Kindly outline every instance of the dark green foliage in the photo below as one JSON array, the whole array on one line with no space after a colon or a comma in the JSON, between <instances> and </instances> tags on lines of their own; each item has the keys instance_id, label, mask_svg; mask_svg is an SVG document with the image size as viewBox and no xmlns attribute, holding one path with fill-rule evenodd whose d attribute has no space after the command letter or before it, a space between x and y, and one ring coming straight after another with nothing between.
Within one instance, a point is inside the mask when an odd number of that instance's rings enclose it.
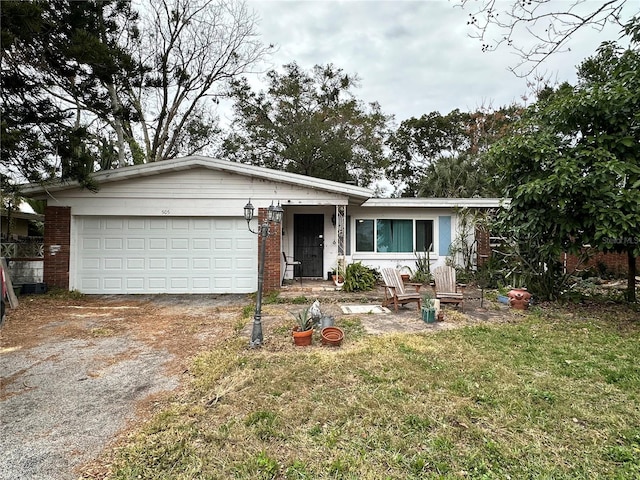
<instances>
[{"instance_id":1,"label":"dark green foliage","mask_svg":"<svg viewBox=\"0 0 640 480\"><path fill-rule=\"evenodd\" d=\"M353 97L352 91L357 85L357 78L347 74L332 65L314 67L311 73L304 72L295 62L284 66L284 73L271 71L267 74L269 85L266 92L254 93L246 79L233 83L232 93L235 103L235 133L228 136L223 146L224 155L236 161L342 182L353 181L362 186L366 186L379 177L386 164L383 146L387 133L388 117L383 114L378 104L365 105Z\"/></svg>"},{"instance_id":2,"label":"dark green foliage","mask_svg":"<svg viewBox=\"0 0 640 480\"><path fill-rule=\"evenodd\" d=\"M342 288L347 292L367 291L373 289L376 283L376 271L364 265L360 262L350 263L346 268L344 284Z\"/></svg>"},{"instance_id":3,"label":"dark green foliage","mask_svg":"<svg viewBox=\"0 0 640 480\"><path fill-rule=\"evenodd\" d=\"M597 54L583 62L578 71L579 81L575 87L563 85L529 108L519 129L521 134L507 138L492 149L491 156L504 176L505 192L511 199L511 205L501 218L502 234L508 234L530 274L528 288L542 298L554 298L561 293L565 277L560 260L564 251L577 252L587 243L598 250L626 252L629 259L628 300L635 301L635 257L640 255L640 244L637 240L640 214L640 52L636 44L625 50L612 43L605 43L598 50Z\"/></svg>"},{"instance_id":4,"label":"dark green foliage","mask_svg":"<svg viewBox=\"0 0 640 480\"><path fill-rule=\"evenodd\" d=\"M97 166L104 163L99 146L104 139L97 130L88 130L81 120L81 111L89 111L105 120L112 108L103 85L118 76L125 75L136 62L118 44L117 37L137 18L128 1L110 0L90 2L72 2L60 0L35 2L2 2L2 95L3 111L1 127L3 163L7 174L33 182L61 176L65 179L79 180L84 186L90 186L89 175Z\"/></svg>"},{"instance_id":5,"label":"dark green foliage","mask_svg":"<svg viewBox=\"0 0 640 480\"><path fill-rule=\"evenodd\" d=\"M407 197L456 197L501 196L500 187L494 180L495 176L490 163L485 162L484 154L491 144L508 133L511 127L519 117L522 108L514 105L494 111L461 112L457 109L445 115L435 112L403 121L388 143L393 153L387 174L395 183L404 185L401 195Z\"/></svg>"}]
</instances>

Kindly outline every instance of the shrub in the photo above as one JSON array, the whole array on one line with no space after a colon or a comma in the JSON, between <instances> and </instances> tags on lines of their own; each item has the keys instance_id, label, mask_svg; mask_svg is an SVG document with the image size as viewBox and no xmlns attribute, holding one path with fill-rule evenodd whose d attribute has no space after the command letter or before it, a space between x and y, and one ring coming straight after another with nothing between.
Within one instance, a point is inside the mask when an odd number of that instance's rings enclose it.
<instances>
[{"instance_id":1,"label":"shrub","mask_svg":"<svg viewBox=\"0 0 640 480\"><path fill-rule=\"evenodd\" d=\"M360 262L350 263L346 268L344 284L342 288L345 292L367 291L373 289L376 283L376 271L364 265Z\"/></svg>"}]
</instances>

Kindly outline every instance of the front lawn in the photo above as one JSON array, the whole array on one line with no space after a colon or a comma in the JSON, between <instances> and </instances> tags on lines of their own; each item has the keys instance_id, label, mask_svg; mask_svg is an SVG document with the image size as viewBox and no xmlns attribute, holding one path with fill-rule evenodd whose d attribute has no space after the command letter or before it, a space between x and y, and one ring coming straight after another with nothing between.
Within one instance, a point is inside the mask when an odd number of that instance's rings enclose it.
<instances>
[{"instance_id":1,"label":"front lawn","mask_svg":"<svg viewBox=\"0 0 640 480\"><path fill-rule=\"evenodd\" d=\"M116 453L111 479L317 479L532 478L547 479L640 478L640 324L637 311L619 305L532 312L507 323L482 325L437 333L382 336L348 335L342 349L291 347L286 329L259 351L247 351L247 338L236 338L218 349L199 356L192 366L193 381L186 391Z\"/></svg>"}]
</instances>

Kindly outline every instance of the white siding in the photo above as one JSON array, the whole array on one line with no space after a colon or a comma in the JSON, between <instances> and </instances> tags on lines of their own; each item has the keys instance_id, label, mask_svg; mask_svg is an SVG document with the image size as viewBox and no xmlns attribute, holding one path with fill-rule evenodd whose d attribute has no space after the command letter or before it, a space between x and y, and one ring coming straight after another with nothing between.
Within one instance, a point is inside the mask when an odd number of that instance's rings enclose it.
<instances>
[{"instance_id":1,"label":"white siding","mask_svg":"<svg viewBox=\"0 0 640 480\"><path fill-rule=\"evenodd\" d=\"M57 192L54 199L49 199L48 204L54 206L59 205L70 206L74 215L103 215L178 216L235 216L242 215L244 206L250 198L255 208L266 207L273 201L280 202L284 208L297 205L332 205L347 204L349 200L346 196L309 188L277 183L270 181L203 168L192 169L104 184L97 193L79 188Z\"/></svg>"}]
</instances>

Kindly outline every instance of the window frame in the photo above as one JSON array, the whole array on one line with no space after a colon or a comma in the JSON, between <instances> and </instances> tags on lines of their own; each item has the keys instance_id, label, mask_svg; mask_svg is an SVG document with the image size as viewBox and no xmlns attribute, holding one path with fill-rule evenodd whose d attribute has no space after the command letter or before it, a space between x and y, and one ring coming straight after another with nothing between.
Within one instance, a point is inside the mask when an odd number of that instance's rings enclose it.
<instances>
[{"instance_id":1,"label":"window frame","mask_svg":"<svg viewBox=\"0 0 640 480\"><path fill-rule=\"evenodd\" d=\"M437 254L437 226L438 224L437 217L421 217L417 218L377 216L373 217L358 217L354 216L352 219L354 223L354 227L352 232L353 236L353 246L352 253L356 255L361 254L388 256L396 256L404 254L408 254L416 252L416 248L418 244L416 236L417 234L417 222L431 222L431 235L432 239L431 248L429 252L432 256ZM412 233L412 250L407 252L401 251L388 251L384 252L378 251L378 222L381 221L411 221ZM373 250L358 250L358 225L363 222L371 222L373 225Z\"/></svg>"}]
</instances>

